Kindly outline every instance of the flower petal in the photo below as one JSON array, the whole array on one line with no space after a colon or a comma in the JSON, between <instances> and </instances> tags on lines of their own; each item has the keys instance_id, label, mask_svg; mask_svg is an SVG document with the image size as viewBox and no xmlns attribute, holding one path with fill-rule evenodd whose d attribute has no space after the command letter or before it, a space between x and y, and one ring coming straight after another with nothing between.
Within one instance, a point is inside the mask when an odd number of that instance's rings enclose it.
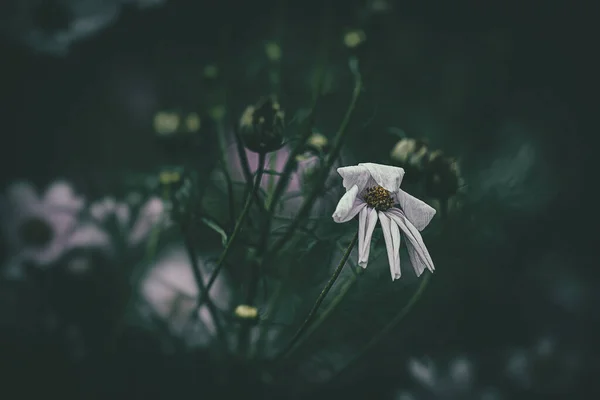
<instances>
[{"instance_id":1,"label":"flower petal","mask_svg":"<svg viewBox=\"0 0 600 400\"><path fill-rule=\"evenodd\" d=\"M340 223L346 222L350 220L355 216L365 207L366 207L366 203L362 199L357 197L358 193L358 186L355 185L346 192L342 197L338 203L337 207L332 216L335 222Z\"/></svg>"},{"instance_id":2,"label":"flower petal","mask_svg":"<svg viewBox=\"0 0 600 400\"><path fill-rule=\"evenodd\" d=\"M378 185L393 193L397 192L399 189L405 172L403 168L372 163L360 163L358 167L363 167L367 169L370 175Z\"/></svg>"},{"instance_id":3,"label":"flower petal","mask_svg":"<svg viewBox=\"0 0 600 400\"><path fill-rule=\"evenodd\" d=\"M370 252L370 247L372 235L377 221L377 210L367 207L361 210L359 217L359 223L358 254L359 254L358 263L362 268L366 268Z\"/></svg>"},{"instance_id":4,"label":"flower petal","mask_svg":"<svg viewBox=\"0 0 600 400\"><path fill-rule=\"evenodd\" d=\"M75 194L71 185L63 181L55 182L47 189L43 199L45 205L76 212L80 211L84 205L83 199Z\"/></svg>"},{"instance_id":5,"label":"flower petal","mask_svg":"<svg viewBox=\"0 0 600 400\"><path fill-rule=\"evenodd\" d=\"M360 165L356 166L341 167L337 169L337 171L343 179L343 185L346 190L350 190L352 187L357 186L358 188L358 193L362 192L365 188L370 179L370 175L368 169Z\"/></svg>"},{"instance_id":6,"label":"flower petal","mask_svg":"<svg viewBox=\"0 0 600 400\"><path fill-rule=\"evenodd\" d=\"M399 248L400 244L400 234L398 228L389 216L388 216L383 212L379 212L378 214L381 224L385 241L392 280L398 279L401 277Z\"/></svg>"},{"instance_id":7,"label":"flower petal","mask_svg":"<svg viewBox=\"0 0 600 400\"><path fill-rule=\"evenodd\" d=\"M404 233L407 240L407 244L408 254L416 274L419 276L427 267L432 273L435 269L430 255L424 243L420 233L414 225L409 221L401 210L394 213L387 212L390 218L396 222L398 226Z\"/></svg>"},{"instance_id":8,"label":"flower petal","mask_svg":"<svg viewBox=\"0 0 600 400\"><path fill-rule=\"evenodd\" d=\"M430 222L436 213L435 209L424 202L409 194L400 189L396 195L396 199L402 210L410 222L421 232Z\"/></svg>"}]
</instances>

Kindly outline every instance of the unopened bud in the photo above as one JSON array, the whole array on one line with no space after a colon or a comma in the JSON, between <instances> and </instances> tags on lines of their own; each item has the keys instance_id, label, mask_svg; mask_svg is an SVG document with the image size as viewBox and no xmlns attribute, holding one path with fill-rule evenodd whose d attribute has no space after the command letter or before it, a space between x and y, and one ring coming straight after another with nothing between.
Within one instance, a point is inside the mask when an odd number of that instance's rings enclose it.
<instances>
[{"instance_id":1,"label":"unopened bud","mask_svg":"<svg viewBox=\"0 0 600 400\"><path fill-rule=\"evenodd\" d=\"M354 30L345 34L344 39L344 44L349 48L355 48L366 40L366 36L364 32L361 30Z\"/></svg>"},{"instance_id":2,"label":"unopened bud","mask_svg":"<svg viewBox=\"0 0 600 400\"><path fill-rule=\"evenodd\" d=\"M258 317L258 309L255 307L247 305L238 305L235 310L234 313L237 318L248 321L253 321L257 319Z\"/></svg>"},{"instance_id":3,"label":"unopened bud","mask_svg":"<svg viewBox=\"0 0 600 400\"><path fill-rule=\"evenodd\" d=\"M181 179L181 173L178 171L167 170L165 171L161 171L159 174L159 182L163 185L167 185L179 182Z\"/></svg>"},{"instance_id":4,"label":"unopened bud","mask_svg":"<svg viewBox=\"0 0 600 400\"><path fill-rule=\"evenodd\" d=\"M444 156L440 150L430 153L427 165L425 179L425 188L428 195L435 198L442 199L448 199L453 196L458 192L462 178L461 179L458 161Z\"/></svg>"},{"instance_id":5,"label":"unopened bud","mask_svg":"<svg viewBox=\"0 0 600 400\"><path fill-rule=\"evenodd\" d=\"M247 107L242 116L240 122L240 134L245 145L250 150L259 153L265 153L275 151L281 148L283 141L284 119L284 113L279 104L273 97L267 97L260 100L256 105Z\"/></svg>"},{"instance_id":6,"label":"unopened bud","mask_svg":"<svg viewBox=\"0 0 600 400\"><path fill-rule=\"evenodd\" d=\"M410 138L404 138L396 143L390 154L391 159L393 164L397 165L405 169L406 173L405 174L406 180L414 182L420 179L423 173L427 159L428 149L424 142Z\"/></svg>"},{"instance_id":7,"label":"unopened bud","mask_svg":"<svg viewBox=\"0 0 600 400\"><path fill-rule=\"evenodd\" d=\"M199 130L201 125L201 120L198 114L193 112L186 116L185 123L186 129L190 132L195 132Z\"/></svg>"},{"instance_id":8,"label":"unopened bud","mask_svg":"<svg viewBox=\"0 0 600 400\"><path fill-rule=\"evenodd\" d=\"M157 134L161 136L165 136L170 135L176 133L179 127L180 122L180 118L178 114L174 112L161 111L155 114L153 123L154 129Z\"/></svg>"}]
</instances>

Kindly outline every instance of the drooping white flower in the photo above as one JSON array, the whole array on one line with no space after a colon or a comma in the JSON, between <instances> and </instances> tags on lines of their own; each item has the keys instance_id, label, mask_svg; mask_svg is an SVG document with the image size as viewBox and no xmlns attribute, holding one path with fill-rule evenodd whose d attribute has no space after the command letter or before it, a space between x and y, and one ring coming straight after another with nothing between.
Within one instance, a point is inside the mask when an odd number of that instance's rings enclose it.
<instances>
[{"instance_id":1,"label":"drooping white flower","mask_svg":"<svg viewBox=\"0 0 600 400\"><path fill-rule=\"evenodd\" d=\"M407 244L407 248L410 260L417 276L421 275L426 268L433 272L435 268L420 233L429 223L435 214L435 209L400 189L404 172L402 168L371 163L361 163L356 166L342 167L337 170L343 179L343 184L346 192L339 202L333 216L334 221L338 223L346 222L359 215L358 245L359 265L366 269L370 251L370 242L378 218L380 220L386 245L392 280L399 279L401 275L399 250L402 231Z\"/></svg>"}]
</instances>

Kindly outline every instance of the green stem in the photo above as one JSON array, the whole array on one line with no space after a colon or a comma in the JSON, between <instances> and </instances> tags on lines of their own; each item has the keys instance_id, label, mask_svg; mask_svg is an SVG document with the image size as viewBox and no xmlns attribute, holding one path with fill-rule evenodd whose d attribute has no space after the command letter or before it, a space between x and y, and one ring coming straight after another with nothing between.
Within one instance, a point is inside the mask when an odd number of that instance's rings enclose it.
<instances>
[{"instance_id":1,"label":"green stem","mask_svg":"<svg viewBox=\"0 0 600 400\"><path fill-rule=\"evenodd\" d=\"M358 238L358 234L355 234L333 274L330 278L327 284L318 297L313 307L305 320L288 344L277 358L282 357L287 357L293 350L296 343L309 326L316 314L321 304L339 276L349 257L352 250L356 243Z\"/></svg>"},{"instance_id":2,"label":"green stem","mask_svg":"<svg viewBox=\"0 0 600 400\"><path fill-rule=\"evenodd\" d=\"M201 294L197 306L198 310L208 298L209 292L224 264L224 262L229 253L236 238L241 229L246 218L254 197L258 190L263 175L265 160L265 154L260 152L259 159L259 163L255 181L252 191L247 197L246 201L232 233L227 242L224 249L219 258L206 286L206 290Z\"/></svg>"},{"instance_id":3,"label":"green stem","mask_svg":"<svg viewBox=\"0 0 600 400\"><path fill-rule=\"evenodd\" d=\"M392 320L377 334L357 353L351 359L336 375L336 379L354 363L364 355L384 337L391 332L394 327L404 319L420 298L424 292L431 278L431 274L429 272L422 280L417 290L411 297L408 302Z\"/></svg>"},{"instance_id":4,"label":"green stem","mask_svg":"<svg viewBox=\"0 0 600 400\"><path fill-rule=\"evenodd\" d=\"M356 71L355 76L355 85L351 101L343 120L334 139L334 144L331 152L327 157L324 168L320 169L316 182L308 196L303 203L295 218L291 223L286 232L283 236L279 238L272 247L273 252L269 252L273 255L283 248L286 242L293 236L294 232L299 225L310 212L312 208L314 201L319 195L321 186L325 183L331 168L339 155L347 130L348 125L352 114L356 106L357 100L362 89L362 79Z\"/></svg>"},{"instance_id":5,"label":"green stem","mask_svg":"<svg viewBox=\"0 0 600 400\"><path fill-rule=\"evenodd\" d=\"M198 262L198 258L193 243L193 238L191 229L189 226L188 229L183 229L183 234L184 242L192 268L193 273L200 293L206 292L201 270ZM216 332L219 339L222 343L227 352L227 340L219 319L218 311L213 302L208 299L207 306L215 325Z\"/></svg>"},{"instance_id":6,"label":"green stem","mask_svg":"<svg viewBox=\"0 0 600 400\"><path fill-rule=\"evenodd\" d=\"M229 170L227 153L226 149L225 130L224 132L223 122L222 118L219 118L215 121L217 125L217 135L219 147L219 161L221 165L225 180L228 197L229 207L229 213L230 221L235 221L235 201L233 189L233 185L231 175Z\"/></svg>"}]
</instances>

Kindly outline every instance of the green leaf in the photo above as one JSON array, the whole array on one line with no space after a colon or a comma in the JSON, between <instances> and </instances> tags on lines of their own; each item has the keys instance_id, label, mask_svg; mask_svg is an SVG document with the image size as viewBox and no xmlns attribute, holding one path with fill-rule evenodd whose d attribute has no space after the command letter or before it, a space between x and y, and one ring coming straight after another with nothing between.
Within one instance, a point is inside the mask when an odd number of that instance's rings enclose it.
<instances>
[{"instance_id":1,"label":"green leaf","mask_svg":"<svg viewBox=\"0 0 600 400\"><path fill-rule=\"evenodd\" d=\"M225 230L214 221L208 219L202 216L201 221L220 235L221 237L222 242L223 246L225 246L227 242L228 238L226 233Z\"/></svg>"}]
</instances>

